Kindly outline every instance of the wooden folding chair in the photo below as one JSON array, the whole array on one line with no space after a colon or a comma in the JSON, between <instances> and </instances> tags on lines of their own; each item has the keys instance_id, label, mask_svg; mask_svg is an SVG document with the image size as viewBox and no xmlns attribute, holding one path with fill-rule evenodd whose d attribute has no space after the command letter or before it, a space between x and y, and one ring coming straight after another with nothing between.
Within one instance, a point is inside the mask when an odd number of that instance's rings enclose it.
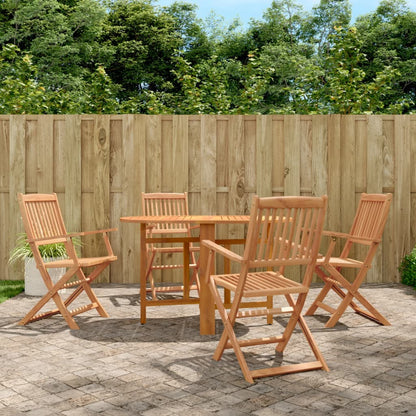
<instances>
[{"instance_id":1,"label":"wooden folding chair","mask_svg":"<svg viewBox=\"0 0 416 416\"><path fill-rule=\"evenodd\" d=\"M220 360L225 348L233 348L246 381L253 383L255 378L319 369L329 370L301 313L311 283L320 242L327 202L327 196L321 198L309 197L276 197L262 198L254 197L243 257L211 241L205 240L201 243L210 249L208 260L206 278L215 300L216 305L224 325L224 330L213 357L216 360ZM273 343L277 344L276 351L281 353L285 350L297 323L300 327L316 359L316 361L250 370L242 351L242 347ZM237 318L260 316L266 316L271 314L291 314L282 335L264 338L250 339L237 339L233 328ZM288 306L276 308L241 310L242 298L280 296L286 299ZM210 265L216 253L240 264L240 272L235 274L209 275ZM286 277L287 268L303 266L303 277L300 284ZM229 290L234 294L231 309L227 311L219 291L219 286Z\"/></svg>"},{"instance_id":2,"label":"wooden folding chair","mask_svg":"<svg viewBox=\"0 0 416 416\"><path fill-rule=\"evenodd\" d=\"M157 293L176 292L182 292L183 299L189 299L189 294L190 290L199 290L198 264L195 255L199 248L192 243L182 243L150 243L146 245L147 259L146 281L148 281L151 286L146 288L146 292L151 292L153 300L157 300ZM187 192L183 193L142 193L142 211L143 215L159 216L166 215L189 215ZM188 238L191 237L191 227L189 223L154 223L148 225L147 232L147 238L161 238L184 237ZM168 270L171 269L184 269L183 284L157 286L154 282L153 270ZM181 255L181 259L173 258L177 261L173 263L163 263L163 259L163 255L170 255L174 256L178 254ZM155 262L157 254L162 256L159 261ZM189 278L189 270L192 270L191 278Z\"/></svg>"},{"instance_id":3,"label":"wooden folding chair","mask_svg":"<svg viewBox=\"0 0 416 416\"><path fill-rule=\"evenodd\" d=\"M18 324L23 325L61 313L71 329L80 329L72 317L95 308L102 317L109 317L94 293L90 285L109 264L118 259L113 253L107 233L113 229L67 234L56 194L52 194L19 194L18 199L24 226L35 261L48 291L32 309ZM72 241L73 237L87 235L101 232L107 251L107 255L102 257L78 258ZM56 243L64 244L67 254L67 258L48 262L43 259L39 251L39 246ZM84 291L91 303L72 310L68 309L69 305ZM48 272L51 268L67 268L66 273L54 284ZM42 313L37 313L52 299L58 308ZM66 300L61 299L59 291L68 288L75 288ZM95 267L87 277L83 269L89 267Z\"/></svg>"},{"instance_id":4,"label":"wooden folding chair","mask_svg":"<svg viewBox=\"0 0 416 416\"><path fill-rule=\"evenodd\" d=\"M317 274L325 283L323 288L307 311L305 315L313 315L318 307L323 309L330 313L332 317L326 322L325 327L333 327L338 321L349 305L357 313L382 325L390 325L386 318L381 315L376 309L359 291L369 269L377 249L380 243L392 199L392 194L368 194L362 193L351 229L349 233L330 232L324 231L323 234L330 237L331 241L325 256L318 259L315 270ZM332 289L342 300L336 309L323 302L326 296ZM366 253L361 260L351 257L353 246L362 246ZM339 257L333 257L333 251L338 239L345 239L345 244ZM352 283L342 275L342 269L356 269L355 276ZM353 300L359 301L362 307L358 306Z\"/></svg>"}]
</instances>

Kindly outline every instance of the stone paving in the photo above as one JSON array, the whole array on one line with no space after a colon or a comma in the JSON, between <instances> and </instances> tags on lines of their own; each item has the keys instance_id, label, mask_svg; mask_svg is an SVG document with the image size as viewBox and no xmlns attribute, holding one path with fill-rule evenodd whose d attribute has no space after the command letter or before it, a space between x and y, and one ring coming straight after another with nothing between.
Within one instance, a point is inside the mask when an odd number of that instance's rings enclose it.
<instances>
[{"instance_id":1,"label":"stone paving","mask_svg":"<svg viewBox=\"0 0 416 416\"><path fill-rule=\"evenodd\" d=\"M245 381L232 351L227 351L220 362L211 359L219 336L199 336L198 305L148 308L148 322L143 327L139 322L139 304L138 287L134 285L98 285L95 290L111 318L101 318L94 310L75 318L81 330L69 330L61 316L57 316L22 327L15 324L36 302L37 298L21 295L0 304L0 415L65 416L116 415L222 415L226 416L313 415L416 415L416 291L406 285L366 285L362 291L391 322L392 326L380 326L348 310L334 328L326 329L323 325L327 318L326 312L306 319L330 368L330 372L317 371L260 379L251 385ZM301 333L297 330L283 355L275 354L273 345L252 347L248 352L248 362L268 366L274 362L291 362L310 354ZM265 325L264 318L251 318L236 325L237 333L279 334L283 317L278 317L272 325ZM309 296L310 302L320 287L313 287ZM222 322L217 319L217 333L221 332Z\"/></svg>"}]
</instances>

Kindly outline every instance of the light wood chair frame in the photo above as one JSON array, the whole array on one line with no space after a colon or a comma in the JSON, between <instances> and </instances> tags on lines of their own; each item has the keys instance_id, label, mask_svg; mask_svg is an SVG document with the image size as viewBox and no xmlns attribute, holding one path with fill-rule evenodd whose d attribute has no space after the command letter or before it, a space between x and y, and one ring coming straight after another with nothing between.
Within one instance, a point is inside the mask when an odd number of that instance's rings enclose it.
<instances>
[{"instance_id":1,"label":"light wood chair frame","mask_svg":"<svg viewBox=\"0 0 416 416\"><path fill-rule=\"evenodd\" d=\"M23 325L59 314L63 316L70 329L80 329L73 317L89 310L96 309L100 316L105 317L109 316L91 288L91 284L105 268L118 259L113 252L108 235L109 231L116 231L115 228L102 230L82 232L68 234L65 227L57 196L56 194L21 194L17 196L26 234L38 269L48 291L26 315L18 324ZM82 258L77 255L72 238L95 234L102 234L107 252L107 256ZM67 258L51 261L45 261L39 250L39 246L61 242L66 248ZM68 306L84 292L90 300L89 304L69 310ZM47 270L54 268L65 268L67 272L54 284ZM46 312L38 313L51 299L57 308ZM63 289L75 289L64 301L59 292ZM91 273L87 276L82 269L93 267Z\"/></svg>"},{"instance_id":2,"label":"light wood chair frame","mask_svg":"<svg viewBox=\"0 0 416 416\"><path fill-rule=\"evenodd\" d=\"M147 226L146 238L154 241L146 244L147 263L146 274L146 282L149 282L150 287L146 287L146 292L151 292L153 301L163 304L163 300L158 300L157 293L178 292L182 292L182 299L187 300L194 304L197 300L190 298L190 290L197 290L199 293L199 277L198 272L199 264L196 259L195 253L199 252L199 247L194 245L192 241L192 230L198 228L197 226L193 227L188 223L152 223ZM142 204L142 214L155 216L166 215L189 215L188 196L187 192L179 193L146 193L142 192L141 196ZM153 270L167 270L169 269L183 269L183 280L182 284L157 286L153 276ZM158 254L162 255L167 254L183 254L182 262L177 262L173 264L155 263L155 259ZM172 304L172 300L168 300L165 304ZM192 270L192 274L189 278L189 270ZM159 242L155 243L158 237L160 238Z\"/></svg>"},{"instance_id":3,"label":"light wood chair frame","mask_svg":"<svg viewBox=\"0 0 416 416\"><path fill-rule=\"evenodd\" d=\"M382 240L382 236L387 219L392 199L392 194L370 194L362 193L354 220L349 233L344 233L328 231L322 233L331 239L327 252L322 258L318 258L315 270L316 274L324 281L324 286L316 298L306 312L306 315L313 315L319 307L332 314L324 326L328 328L334 327L348 307L352 308L356 313L381 325L390 325L389 321L366 299L359 290L372 264L373 259ZM323 302L327 295L333 291L342 299L336 308ZM366 252L362 260L351 258L352 248L358 246L363 247ZM351 283L342 273L342 269L356 269L355 277ZM338 240L345 241L341 254L337 257L332 256ZM354 300L358 301L361 305L360 307Z\"/></svg>"},{"instance_id":4,"label":"light wood chair frame","mask_svg":"<svg viewBox=\"0 0 416 416\"><path fill-rule=\"evenodd\" d=\"M209 249L207 272L205 276L224 326L223 332L213 357L214 360L220 360L226 348L233 348L246 381L253 383L256 378L320 369L330 371L301 313L309 290L318 253L321 235L327 203L327 197L281 197L259 198L255 195L253 202L243 257L209 240L205 240L201 243ZM311 362L285 365L277 367L250 370L242 351L242 347L274 343L278 352L283 353L297 324L299 325L316 359ZM276 315L279 314L291 314L282 336L253 339L237 339L233 328L237 318ZM242 310L242 298L264 297L280 296L286 299L288 307ZM235 274L209 275L210 266L216 253L232 261L240 264L240 272ZM300 284L285 277L285 269L292 266L303 266L304 274ZM219 291L221 287L230 290L234 295L231 307L228 312ZM255 306L255 302L251 302L251 307Z\"/></svg>"}]
</instances>

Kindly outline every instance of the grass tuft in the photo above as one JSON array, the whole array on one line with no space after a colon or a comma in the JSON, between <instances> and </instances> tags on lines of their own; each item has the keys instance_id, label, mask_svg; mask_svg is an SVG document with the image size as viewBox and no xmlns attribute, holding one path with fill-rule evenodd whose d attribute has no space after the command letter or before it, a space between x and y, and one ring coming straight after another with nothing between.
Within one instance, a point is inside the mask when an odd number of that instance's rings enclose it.
<instances>
[{"instance_id":1,"label":"grass tuft","mask_svg":"<svg viewBox=\"0 0 416 416\"><path fill-rule=\"evenodd\" d=\"M0 280L0 304L8 299L13 297L24 291L24 281L22 280Z\"/></svg>"}]
</instances>

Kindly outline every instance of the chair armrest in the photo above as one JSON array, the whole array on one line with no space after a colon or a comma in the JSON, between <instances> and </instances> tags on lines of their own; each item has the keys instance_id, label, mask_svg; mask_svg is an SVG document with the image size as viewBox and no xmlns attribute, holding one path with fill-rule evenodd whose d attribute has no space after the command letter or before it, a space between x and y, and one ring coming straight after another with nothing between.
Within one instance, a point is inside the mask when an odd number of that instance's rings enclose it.
<instances>
[{"instance_id":1,"label":"chair armrest","mask_svg":"<svg viewBox=\"0 0 416 416\"><path fill-rule=\"evenodd\" d=\"M101 234L109 256L114 256L114 253L111 246L110 241L108 234L108 232L117 231L117 228L113 228L109 229L104 229L91 231L87 231L75 233L72 233L68 236L73 237L79 237L89 235L97 234Z\"/></svg>"},{"instance_id":2,"label":"chair armrest","mask_svg":"<svg viewBox=\"0 0 416 416\"><path fill-rule=\"evenodd\" d=\"M344 239L349 239L353 240L353 242L366 244L377 243L381 242L381 239L375 239L363 237L354 236L350 234L346 233L339 232L327 231L323 230L322 235L329 237L333 239L341 238Z\"/></svg>"},{"instance_id":3,"label":"chair armrest","mask_svg":"<svg viewBox=\"0 0 416 416\"><path fill-rule=\"evenodd\" d=\"M233 261L239 262L243 262L243 257L224 247L210 240L204 240L201 242L201 246L202 245L217 253L222 255Z\"/></svg>"}]
</instances>

